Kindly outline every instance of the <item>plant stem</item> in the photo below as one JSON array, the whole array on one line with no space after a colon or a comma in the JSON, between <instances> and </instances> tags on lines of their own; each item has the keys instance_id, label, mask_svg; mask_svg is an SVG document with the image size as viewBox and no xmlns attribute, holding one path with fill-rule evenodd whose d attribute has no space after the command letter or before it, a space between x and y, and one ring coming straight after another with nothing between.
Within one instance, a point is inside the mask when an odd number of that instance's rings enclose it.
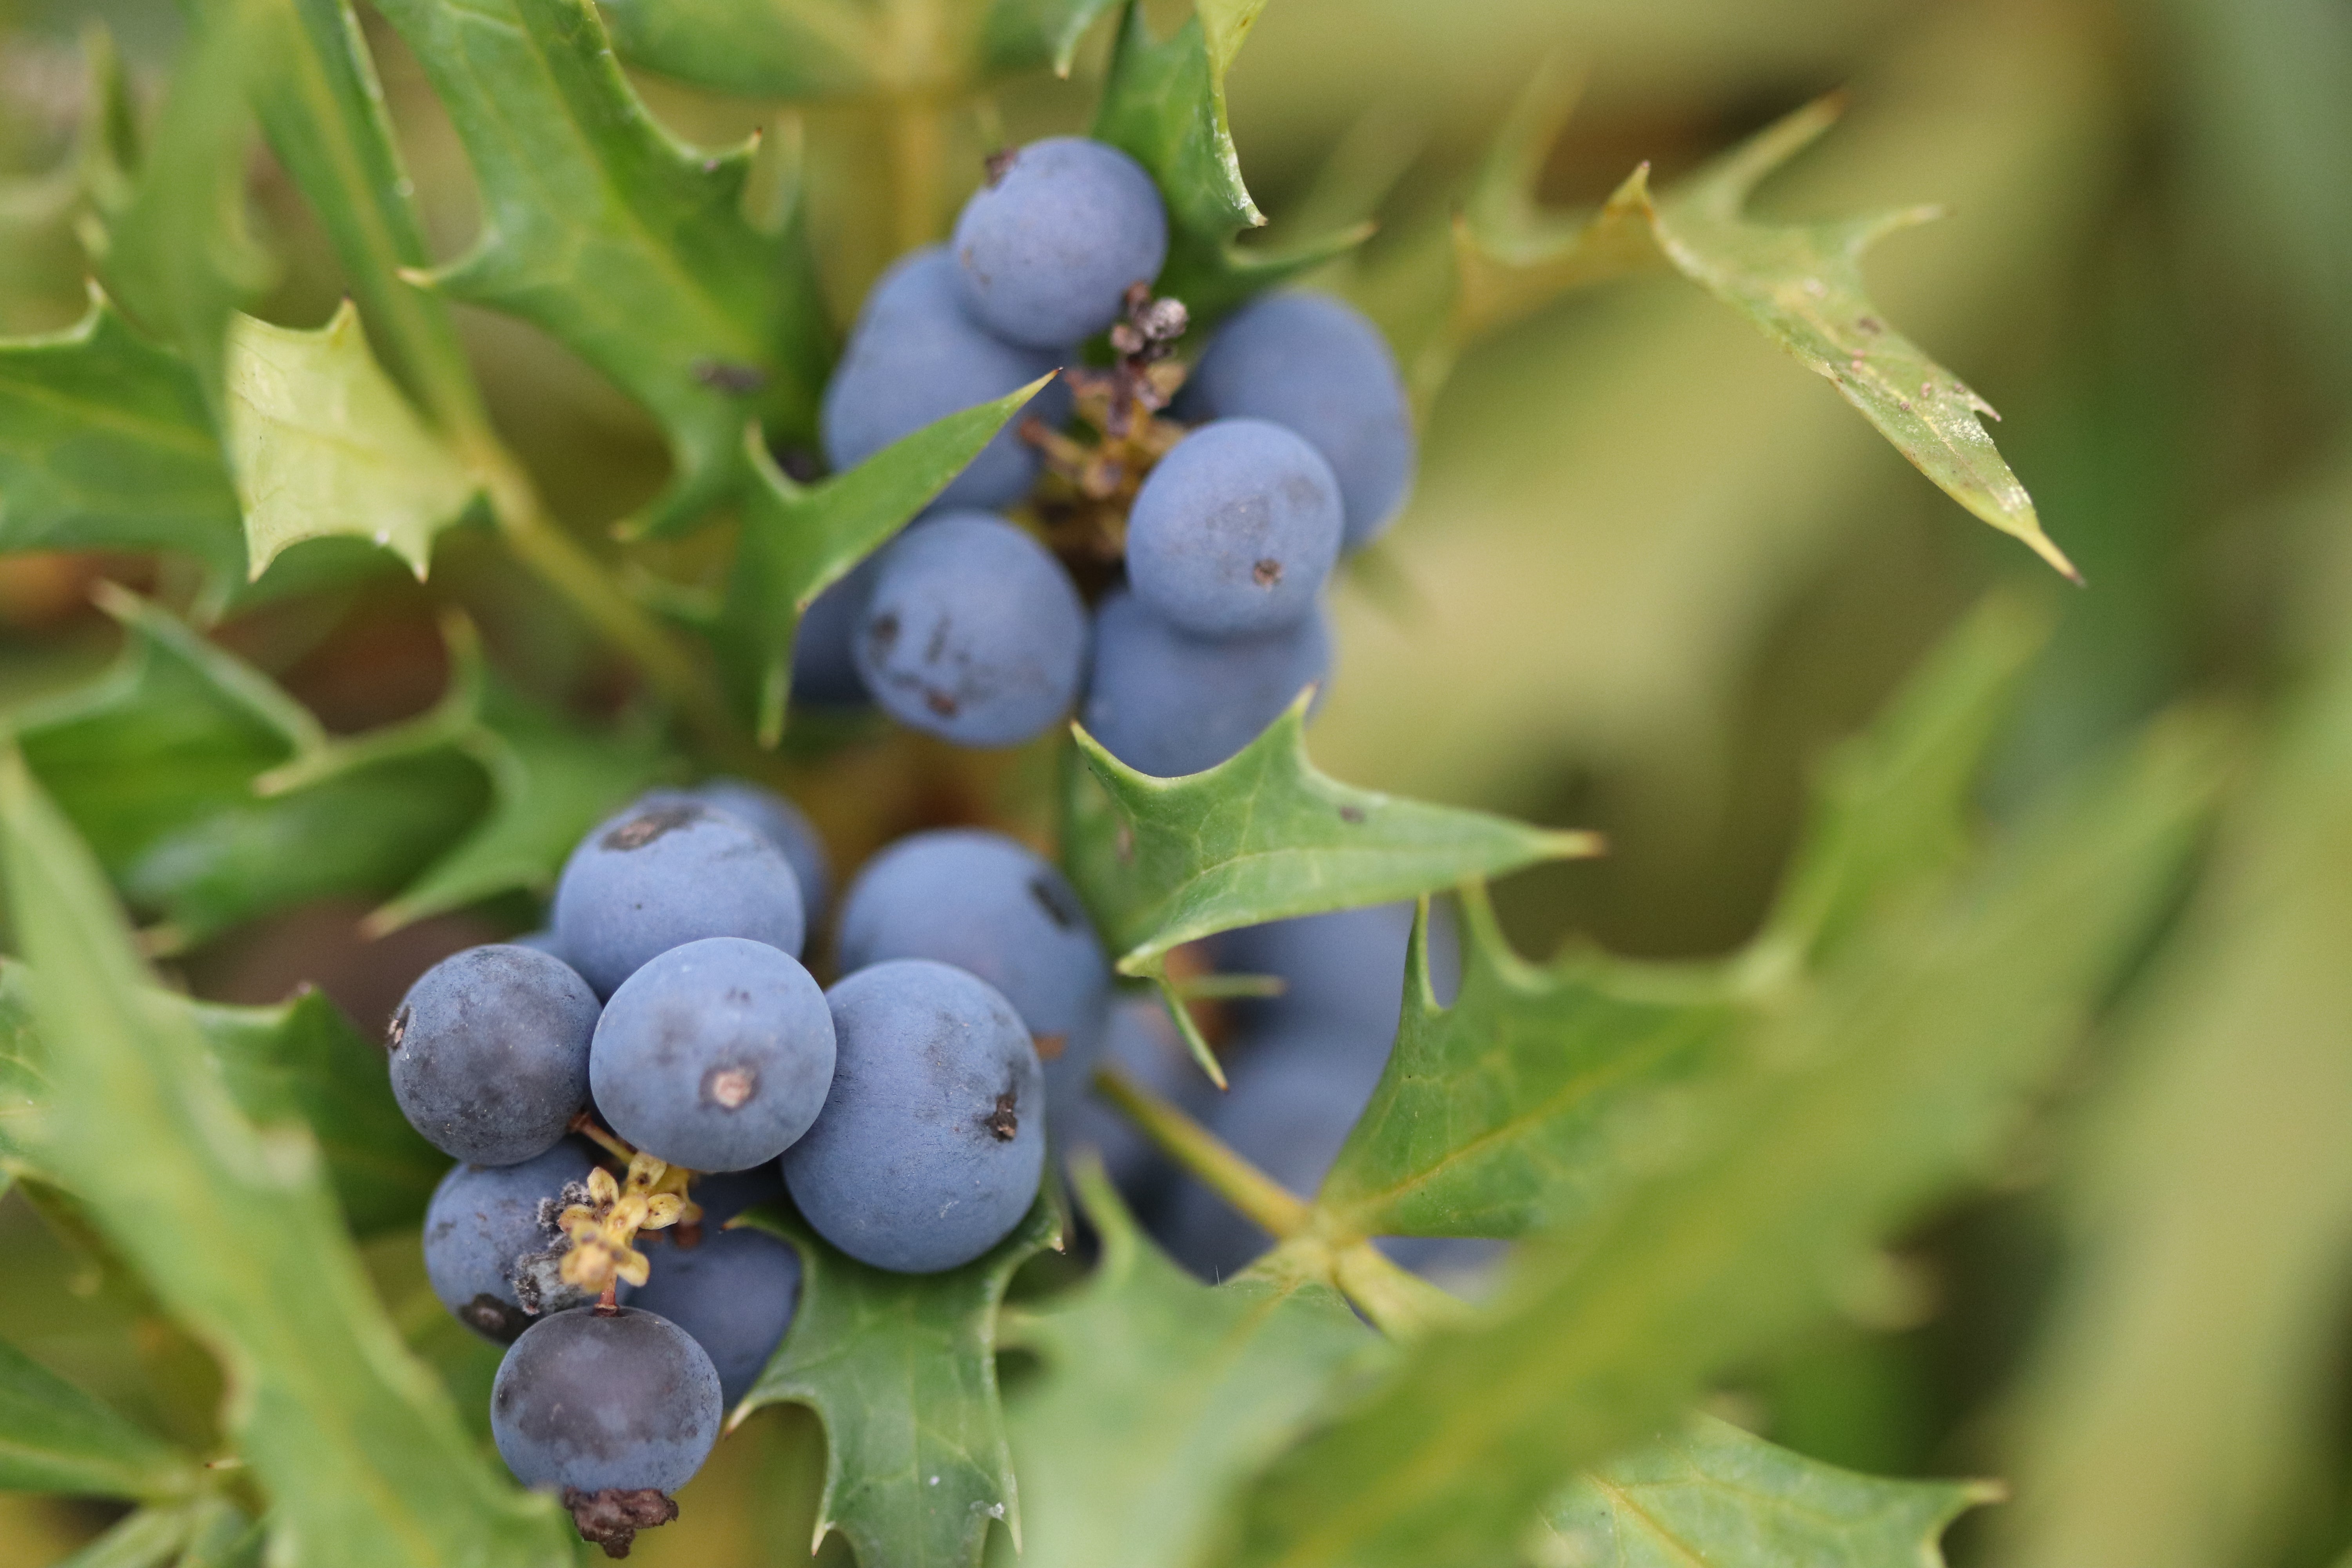
<instances>
[{"instance_id":1,"label":"plant stem","mask_svg":"<svg viewBox=\"0 0 2352 1568\"><path fill-rule=\"evenodd\" d=\"M1394 1339L1412 1339L1433 1329L1461 1322L1472 1312L1468 1303L1393 1263L1369 1240L1359 1240L1333 1249L1332 1273L1339 1289L1384 1333Z\"/></svg>"},{"instance_id":2,"label":"plant stem","mask_svg":"<svg viewBox=\"0 0 2352 1568\"><path fill-rule=\"evenodd\" d=\"M1114 1068L1102 1067L1095 1074L1094 1084L1163 1150L1277 1240L1290 1238L1305 1230L1312 1215L1309 1206L1273 1181L1188 1116Z\"/></svg>"}]
</instances>

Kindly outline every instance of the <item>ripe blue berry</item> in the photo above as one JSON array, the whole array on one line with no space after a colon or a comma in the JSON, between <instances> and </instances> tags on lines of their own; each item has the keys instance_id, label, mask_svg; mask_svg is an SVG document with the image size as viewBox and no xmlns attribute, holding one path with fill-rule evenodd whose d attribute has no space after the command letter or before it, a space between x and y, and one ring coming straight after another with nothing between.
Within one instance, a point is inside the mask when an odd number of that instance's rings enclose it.
<instances>
[{"instance_id":1,"label":"ripe blue berry","mask_svg":"<svg viewBox=\"0 0 2352 1568\"><path fill-rule=\"evenodd\" d=\"M957 512L938 516L906 532L887 548L862 619L856 654L861 677L877 701L901 722L964 746L1012 746L1045 731L1068 712L1082 679L1087 633L1085 608L1068 574L1050 552L1020 530L989 513Z\"/></svg>"},{"instance_id":2,"label":"ripe blue berry","mask_svg":"<svg viewBox=\"0 0 2352 1568\"><path fill-rule=\"evenodd\" d=\"M878 555L868 555L847 574L819 593L801 616L793 648L790 693L793 703L821 708L856 708L871 700L856 666L855 647L856 629L878 565Z\"/></svg>"},{"instance_id":3,"label":"ripe blue berry","mask_svg":"<svg viewBox=\"0 0 2352 1568\"><path fill-rule=\"evenodd\" d=\"M893 959L924 958L952 964L985 980L1013 1004L1037 1046L1050 1098L1059 1099L1062 1082L1083 1083L1101 1046L1111 984L1108 959L1076 892L1054 867L1004 835L972 829L945 829L915 834L894 843L863 869L845 893L836 952L843 970L852 971Z\"/></svg>"},{"instance_id":4,"label":"ripe blue berry","mask_svg":"<svg viewBox=\"0 0 2352 1568\"><path fill-rule=\"evenodd\" d=\"M699 1171L740 1171L773 1159L805 1132L823 1105L835 1070L834 1026L823 993L798 961L770 944L721 936L688 942L650 959L614 992L596 1028L590 1067L596 1103L618 1135L665 1162Z\"/></svg>"},{"instance_id":5,"label":"ripe blue berry","mask_svg":"<svg viewBox=\"0 0 2352 1568\"><path fill-rule=\"evenodd\" d=\"M1215 333L1182 390L1177 411L1187 418L1255 417L1285 426L1311 443L1331 467L1344 504L1346 547L1358 549L1378 536L1394 518L1411 487L1417 445L1402 381L1386 339L1360 312L1326 295L1288 291L1262 297L1231 317Z\"/></svg>"},{"instance_id":6,"label":"ripe blue berry","mask_svg":"<svg viewBox=\"0 0 2352 1568\"><path fill-rule=\"evenodd\" d=\"M955 1267L985 1253L1018 1224L1039 1190L1045 1153L1042 1072L1027 1032L1011 1004L987 984L961 970L927 960L901 960L871 966L845 977L828 992L840 1050L833 1090L815 1125L783 1157L786 1184L803 1218L834 1247L876 1268L920 1274Z\"/></svg>"},{"instance_id":7,"label":"ripe blue berry","mask_svg":"<svg viewBox=\"0 0 2352 1568\"><path fill-rule=\"evenodd\" d=\"M1295 625L1316 612L1318 596L1338 557L1343 528L1339 491L1328 464L1307 441L1280 426L1259 419L1225 418L1202 426L1176 445L1144 480L1130 513L1125 552L1129 583L1136 596L1179 630L1215 639L1263 635Z\"/></svg>"},{"instance_id":8,"label":"ripe blue berry","mask_svg":"<svg viewBox=\"0 0 2352 1568\"><path fill-rule=\"evenodd\" d=\"M755 829L696 802L672 801L626 810L593 829L569 858L559 881L553 905L553 927L567 954L597 994L608 997L638 966L669 949L707 937L742 937L797 954L804 940L805 921L797 881L783 857Z\"/></svg>"},{"instance_id":9,"label":"ripe blue berry","mask_svg":"<svg viewBox=\"0 0 2352 1568\"><path fill-rule=\"evenodd\" d=\"M491 1421L495 1445L515 1477L527 1486L574 1492L673 1492L696 1474L717 1437L723 1411L719 1377L708 1355L687 1331L653 1312L623 1307L608 1316L591 1309L572 1309L538 1321L508 1350L492 1387Z\"/></svg>"},{"instance_id":10,"label":"ripe blue berry","mask_svg":"<svg viewBox=\"0 0 2352 1568\"><path fill-rule=\"evenodd\" d=\"M640 806L683 799L703 804L756 830L783 856L793 874L801 897L806 927L819 926L830 891L830 867L825 848L813 826L796 805L776 793L746 780L724 776L709 779L687 790L655 790L639 798Z\"/></svg>"},{"instance_id":11,"label":"ripe blue berry","mask_svg":"<svg viewBox=\"0 0 2352 1568\"><path fill-rule=\"evenodd\" d=\"M691 1335L709 1355L719 1376L723 1402L730 1407L743 1398L782 1341L795 1311L801 1278L800 1258L791 1246L771 1235L754 1230L716 1231L706 1214L703 1235L694 1247L681 1246L672 1239L647 1245L650 1278L632 1297L633 1305L664 1317Z\"/></svg>"},{"instance_id":12,"label":"ripe blue berry","mask_svg":"<svg viewBox=\"0 0 2352 1568\"><path fill-rule=\"evenodd\" d=\"M992 336L966 315L960 302L956 268L944 247L931 247L906 256L876 282L822 400L821 435L827 459L836 471L847 469L899 438L955 412L1009 394L1067 362L1048 344L1039 349L1014 346ZM1018 417L993 438L933 503L946 508L1008 505L1026 492L1039 469L1039 453L1018 437ZM1068 395L1058 380L1041 392L1025 412L1053 426L1067 418Z\"/></svg>"},{"instance_id":13,"label":"ripe blue berry","mask_svg":"<svg viewBox=\"0 0 2352 1568\"><path fill-rule=\"evenodd\" d=\"M1252 1026L1280 1019L1354 1030L1383 1049L1397 1031L1414 905L1394 903L1325 912L1235 930L1213 939L1216 966L1223 971L1278 976L1286 983L1280 996L1238 1004L1239 1014ZM1434 905L1429 937L1429 964L1433 990L1441 1003L1449 1003L1459 984L1461 952L1448 905Z\"/></svg>"},{"instance_id":14,"label":"ripe blue berry","mask_svg":"<svg viewBox=\"0 0 2352 1568\"><path fill-rule=\"evenodd\" d=\"M965 303L974 321L1005 341L1043 349L1076 342L1106 330L1118 315L1129 286L1155 279L1165 259L1168 241L1166 212L1150 175L1132 157L1106 144L1078 137L1055 137L1030 143L992 164L990 181L971 196L960 215L951 241Z\"/></svg>"},{"instance_id":15,"label":"ripe blue berry","mask_svg":"<svg viewBox=\"0 0 2352 1568\"><path fill-rule=\"evenodd\" d=\"M1091 679L1081 716L1087 728L1102 745L1129 765L1152 776L1173 777L1204 771L1236 753L1284 711L1306 686L1324 680L1331 657L1328 629L1319 611L1294 626L1255 638L1213 640L1193 637L1169 625L1126 591L1109 595L1098 607L1095 626Z\"/></svg>"},{"instance_id":16,"label":"ripe blue berry","mask_svg":"<svg viewBox=\"0 0 2352 1568\"><path fill-rule=\"evenodd\" d=\"M428 1279L437 1298L460 1321L495 1342L511 1342L538 1314L588 1302L588 1294L564 1285L556 1275L558 1233L541 1221L542 1205L560 1206L566 1185L584 1183L593 1163L584 1148L568 1140L524 1163L498 1167L458 1164L443 1178L427 1206L422 1245Z\"/></svg>"},{"instance_id":17,"label":"ripe blue berry","mask_svg":"<svg viewBox=\"0 0 2352 1568\"><path fill-rule=\"evenodd\" d=\"M525 1162L554 1146L588 1100L587 1044L597 1020L597 1000L585 981L562 961L527 946L499 944L467 949L434 966L409 989L386 1034L394 1096L412 1124L442 1152L478 1165L505 1165Z\"/></svg>"}]
</instances>

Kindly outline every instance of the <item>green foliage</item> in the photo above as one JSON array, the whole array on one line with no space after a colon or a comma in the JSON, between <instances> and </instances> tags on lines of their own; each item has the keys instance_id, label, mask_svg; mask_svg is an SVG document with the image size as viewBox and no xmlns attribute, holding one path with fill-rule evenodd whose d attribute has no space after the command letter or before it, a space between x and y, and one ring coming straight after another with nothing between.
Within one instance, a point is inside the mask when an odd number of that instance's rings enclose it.
<instances>
[{"instance_id":1,"label":"green foliage","mask_svg":"<svg viewBox=\"0 0 2352 1568\"><path fill-rule=\"evenodd\" d=\"M736 1419L764 1405L786 1401L808 1405L824 1424L829 1457L817 1538L837 1528L864 1563L978 1564L992 1520L1001 1521L1017 1548L1022 1531L1018 1496L998 1393L995 1354L997 1309L1014 1271L1040 1249L1059 1244L1054 1207L1042 1198L1024 1221L986 1255L957 1268L927 1275L893 1274L853 1260L815 1237L793 1216L755 1215L752 1221L790 1241L803 1260L801 1295L793 1330L737 1412Z\"/></svg>"},{"instance_id":2,"label":"green foliage","mask_svg":"<svg viewBox=\"0 0 2352 1568\"><path fill-rule=\"evenodd\" d=\"M167 1498L191 1490L196 1469L186 1458L5 1342L0 1341L0 1489L45 1490L122 1498Z\"/></svg>"},{"instance_id":3,"label":"green foliage","mask_svg":"<svg viewBox=\"0 0 2352 1568\"><path fill-rule=\"evenodd\" d=\"M14 925L34 979L34 1012L43 1037L61 1043L43 1056L55 1097L44 1119L42 1155L172 1309L221 1351L236 1385L226 1416L238 1447L277 1501L272 1532L286 1549L347 1564L554 1563L571 1560L553 1507L504 1487L464 1436L441 1393L403 1350L366 1282L321 1179L317 1144L299 1123L258 1127L237 1110L211 1071L194 1023L140 1000L146 983L97 866L14 754L0 763L0 849Z\"/></svg>"}]
</instances>

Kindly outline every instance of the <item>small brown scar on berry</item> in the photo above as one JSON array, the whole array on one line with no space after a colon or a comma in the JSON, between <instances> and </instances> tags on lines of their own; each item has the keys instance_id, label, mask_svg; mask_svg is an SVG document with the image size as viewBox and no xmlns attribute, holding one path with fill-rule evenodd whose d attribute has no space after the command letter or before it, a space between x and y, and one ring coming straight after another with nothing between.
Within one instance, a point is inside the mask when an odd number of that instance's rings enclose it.
<instances>
[{"instance_id":1,"label":"small brown scar on berry","mask_svg":"<svg viewBox=\"0 0 2352 1568\"><path fill-rule=\"evenodd\" d=\"M1283 571L1280 562L1272 557L1259 559L1252 568L1252 579L1258 586L1270 588L1279 584L1282 578Z\"/></svg>"},{"instance_id":2,"label":"small brown scar on berry","mask_svg":"<svg viewBox=\"0 0 2352 1568\"><path fill-rule=\"evenodd\" d=\"M1014 1091L1007 1089L997 1096L992 1111L980 1119L981 1124L1000 1142L1011 1142L1017 1136L1019 1123L1016 1112L1017 1099Z\"/></svg>"},{"instance_id":3,"label":"small brown scar on berry","mask_svg":"<svg viewBox=\"0 0 2352 1568\"><path fill-rule=\"evenodd\" d=\"M924 702L927 710L942 718L954 718L960 710L960 703L952 695L935 689L926 689L924 696Z\"/></svg>"},{"instance_id":4,"label":"small brown scar on berry","mask_svg":"<svg viewBox=\"0 0 2352 1568\"><path fill-rule=\"evenodd\" d=\"M669 1523L678 1518L678 1506L673 1499L655 1489L610 1489L589 1493L566 1487L561 1500L572 1516L582 1540L600 1545L608 1558L626 1558L636 1532Z\"/></svg>"},{"instance_id":5,"label":"small brown scar on berry","mask_svg":"<svg viewBox=\"0 0 2352 1568\"><path fill-rule=\"evenodd\" d=\"M1013 148L1003 148L986 154L982 161L986 184L992 189L1000 185L1017 160L1019 150Z\"/></svg>"},{"instance_id":6,"label":"small brown scar on berry","mask_svg":"<svg viewBox=\"0 0 2352 1568\"><path fill-rule=\"evenodd\" d=\"M1034 1047L1041 1060L1047 1061L1057 1060L1066 1049L1067 1037L1066 1033L1051 1033L1034 1036Z\"/></svg>"},{"instance_id":7,"label":"small brown scar on berry","mask_svg":"<svg viewBox=\"0 0 2352 1568\"><path fill-rule=\"evenodd\" d=\"M636 815L607 832L599 842L604 849L617 851L632 851L652 843L669 831L685 826L703 817L706 814L699 805L680 803L657 806Z\"/></svg>"},{"instance_id":8,"label":"small brown scar on berry","mask_svg":"<svg viewBox=\"0 0 2352 1568\"><path fill-rule=\"evenodd\" d=\"M394 1016L388 1026L385 1046L388 1053L396 1053L401 1047L411 1018L411 1009L404 1005Z\"/></svg>"},{"instance_id":9,"label":"small brown scar on berry","mask_svg":"<svg viewBox=\"0 0 2352 1568\"><path fill-rule=\"evenodd\" d=\"M715 1069L705 1079L704 1096L723 1109L730 1110L738 1109L750 1100L757 1090L758 1073L750 1067L737 1066Z\"/></svg>"}]
</instances>

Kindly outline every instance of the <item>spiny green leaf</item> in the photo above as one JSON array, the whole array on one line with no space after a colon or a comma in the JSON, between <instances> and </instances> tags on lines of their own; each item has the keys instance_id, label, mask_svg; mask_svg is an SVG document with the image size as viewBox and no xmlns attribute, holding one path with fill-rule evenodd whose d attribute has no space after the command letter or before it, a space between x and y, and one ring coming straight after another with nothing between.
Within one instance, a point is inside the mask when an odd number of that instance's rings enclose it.
<instances>
[{"instance_id":1,"label":"spiny green leaf","mask_svg":"<svg viewBox=\"0 0 2352 1568\"><path fill-rule=\"evenodd\" d=\"M743 425L755 417L774 436L809 438L825 367L826 329L795 218L776 234L761 233L743 215L750 149L709 153L684 145L654 122L624 77L589 0L389 0L380 8L414 49L466 148L484 199L484 227L475 249L435 279L451 297L518 314L548 331L644 405L666 432L675 466L670 485L640 522L655 532L692 524L738 487Z\"/></svg>"},{"instance_id":2,"label":"spiny green leaf","mask_svg":"<svg viewBox=\"0 0 2352 1568\"><path fill-rule=\"evenodd\" d=\"M1346 786L1316 771L1305 753L1305 697L1240 752L1211 771L1172 780L1155 779L1126 766L1080 729L1078 749L1102 794L1090 810L1082 797L1067 847L1073 879L1107 930L1126 974L1150 974L1167 951L1198 937L1271 920L1408 898L1550 859L1595 853L1593 835L1535 828L1485 813L1421 804Z\"/></svg>"},{"instance_id":3,"label":"spiny green leaf","mask_svg":"<svg viewBox=\"0 0 2352 1568\"><path fill-rule=\"evenodd\" d=\"M1005 1314L1005 1342L1037 1353L1044 1366L1010 1398L1007 1419L1024 1492L1024 1568L1182 1568L1206 1542L1223 1508L1241 1482L1297 1435L1339 1379L1381 1346L1336 1293L1320 1285L1247 1275L1214 1289L1198 1283L1146 1240L1097 1165L1078 1173L1081 1198L1101 1237L1101 1261L1082 1289L1036 1311Z\"/></svg>"},{"instance_id":4,"label":"spiny green leaf","mask_svg":"<svg viewBox=\"0 0 2352 1568\"><path fill-rule=\"evenodd\" d=\"M312 717L261 675L154 607L116 590L104 602L128 626L125 650L109 672L79 689L11 716L28 760L132 900L166 917L180 940L194 940L239 920L311 898L392 892L479 811L486 789L478 766L455 754L413 756L355 771L326 786L280 800L257 799L252 786L259 773L323 740Z\"/></svg>"},{"instance_id":5,"label":"spiny green leaf","mask_svg":"<svg viewBox=\"0 0 2352 1568\"><path fill-rule=\"evenodd\" d=\"M604 0L602 8L616 48L634 64L709 89L749 97L803 100L856 97L878 88L889 53L881 17L853 0Z\"/></svg>"},{"instance_id":6,"label":"spiny green leaf","mask_svg":"<svg viewBox=\"0 0 2352 1568\"><path fill-rule=\"evenodd\" d=\"M1017 1547L1021 1539L1019 1504L998 1394L995 1363L996 1312L1012 1275L1024 1260L1056 1240L1055 1206L1042 1198L1019 1226L987 1255L960 1268L923 1276L872 1268L831 1248L794 1217L756 1211L750 1221L791 1241L803 1260L802 1294L792 1330L733 1418L770 1403L791 1402L810 1406L824 1425L829 1457L817 1538L836 1528L847 1537L861 1564L978 1564L991 1519L1001 1521Z\"/></svg>"},{"instance_id":7,"label":"spiny green leaf","mask_svg":"<svg viewBox=\"0 0 2352 1568\"><path fill-rule=\"evenodd\" d=\"M190 1490L199 1472L188 1457L124 1418L84 1391L50 1372L5 1342L0 1340L0 1489L42 1491L126 1498L169 1498Z\"/></svg>"},{"instance_id":8,"label":"spiny green leaf","mask_svg":"<svg viewBox=\"0 0 2352 1568\"><path fill-rule=\"evenodd\" d=\"M478 391L449 314L439 299L403 275L429 262L408 179L392 136L381 89L358 20L346 0L257 0L252 26L271 35L277 70L252 84L252 100L273 150L315 210L357 299L374 352L445 430L477 427L483 421Z\"/></svg>"},{"instance_id":9,"label":"spiny green leaf","mask_svg":"<svg viewBox=\"0 0 2352 1568\"><path fill-rule=\"evenodd\" d=\"M1860 257L1880 237L1938 216L1924 206L1805 225L1768 225L1748 219L1743 211L1756 185L1829 128L1842 105L1832 97L1796 111L1654 199L1645 166L1637 170L1587 223L1536 220L1525 199L1474 201L1456 232L1463 331L1486 331L1565 289L1665 262L1738 311L1806 367L1825 377L1923 473L1978 517L2026 543L2057 571L2079 582L2079 573L2042 530L2032 501L1995 447L1980 418L1993 409L1956 376L1888 326L1864 289ZM1563 95L1555 116L1522 115L1503 152L1503 166L1533 174L1528 149L1547 141L1567 111Z\"/></svg>"},{"instance_id":10,"label":"spiny green leaf","mask_svg":"<svg viewBox=\"0 0 2352 1568\"><path fill-rule=\"evenodd\" d=\"M349 1568L569 1564L574 1558L553 1502L513 1489L472 1446L432 1378L404 1352L352 1249L321 1178L317 1146L299 1125L257 1129L230 1101L192 1020L143 1001L149 985L95 861L13 752L0 762L0 847L13 924L34 981L35 1012L55 1093L41 1152L163 1301L219 1354L233 1387L225 1412L234 1439L273 1500L278 1551Z\"/></svg>"},{"instance_id":11,"label":"spiny green leaf","mask_svg":"<svg viewBox=\"0 0 2352 1568\"><path fill-rule=\"evenodd\" d=\"M1674 1437L1615 1460L1573 1484L1548 1510L1532 1558L1540 1568L1567 1568L1607 1563L1625 1568L1680 1568L1696 1562L1729 1568L1942 1568L1941 1533L1965 1509L2000 1499L2000 1488L1987 1483L1895 1480L1856 1474L1797 1455L1713 1418L1699 1417Z\"/></svg>"},{"instance_id":12,"label":"spiny green leaf","mask_svg":"<svg viewBox=\"0 0 2352 1568\"><path fill-rule=\"evenodd\" d=\"M1151 174L1168 207L1170 255L1159 283L1160 292L1181 299L1203 324L1254 293L1346 252L1370 233L1368 226L1324 236L1282 250L1244 249L1234 243L1237 233L1265 222L1243 181L1226 116L1225 71L1265 0L1212 0L1166 40L1154 39L1140 5L1129 0L1090 135L1128 152Z\"/></svg>"},{"instance_id":13,"label":"spiny green leaf","mask_svg":"<svg viewBox=\"0 0 2352 1568\"><path fill-rule=\"evenodd\" d=\"M747 436L746 457L753 479L745 495L737 558L722 615L714 632L744 710L764 747L781 741L788 693L792 647L801 616L820 591L836 582L929 503L1051 378L1047 376L1002 398L948 416L893 443L847 471L804 489L778 470L755 429Z\"/></svg>"},{"instance_id":14,"label":"spiny green leaf","mask_svg":"<svg viewBox=\"0 0 2352 1568\"><path fill-rule=\"evenodd\" d=\"M348 1226L361 1237L417 1221L449 1161L412 1129L391 1094L383 1049L360 1031L323 993L306 987L292 999L270 1007L182 1003L195 1019L230 1093L247 1116L265 1125L299 1120L311 1129Z\"/></svg>"},{"instance_id":15,"label":"spiny green leaf","mask_svg":"<svg viewBox=\"0 0 2352 1568\"><path fill-rule=\"evenodd\" d=\"M1112 5L1116 0L992 0L981 27L980 52L982 64L992 71L1013 71L1049 66L1058 77L1069 77L1078 47L1090 25Z\"/></svg>"},{"instance_id":16,"label":"spiny green leaf","mask_svg":"<svg viewBox=\"0 0 2352 1568\"><path fill-rule=\"evenodd\" d=\"M478 491L478 482L446 443L425 426L371 354L354 307L346 300L327 326L315 331L278 327L238 314L229 325L226 366L227 448L243 501L249 574L256 578L282 550L307 540L341 535L368 540L398 554L421 580L427 573L434 537L458 519Z\"/></svg>"},{"instance_id":17,"label":"spiny green leaf","mask_svg":"<svg viewBox=\"0 0 2352 1568\"><path fill-rule=\"evenodd\" d=\"M93 291L89 313L64 332L0 342L0 550L101 548L167 549L192 555L231 581L243 579L245 558L237 503L196 377L184 361L140 337L102 294Z\"/></svg>"},{"instance_id":18,"label":"spiny green leaf","mask_svg":"<svg viewBox=\"0 0 2352 1568\"><path fill-rule=\"evenodd\" d=\"M1743 1071L1692 1101L1679 1127L1661 1128L1653 1176L1585 1222L1526 1245L1500 1307L1417 1342L1396 1376L1268 1471L1241 1514L1228 1563L1363 1567L1495 1560L1508 1552L1563 1476L1601 1460L1683 1405L1705 1381L1829 1309L1875 1243L1983 1164L2160 906L2218 781L2221 749L2207 726L2175 722L2017 835L1984 874L1942 902L1856 940L1798 1005L1759 1025Z\"/></svg>"},{"instance_id":19,"label":"spiny green leaf","mask_svg":"<svg viewBox=\"0 0 2352 1568\"><path fill-rule=\"evenodd\" d=\"M53 1568L158 1568L178 1555L196 1520L194 1507L166 1508L142 1508L131 1513Z\"/></svg>"}]
</instances>

